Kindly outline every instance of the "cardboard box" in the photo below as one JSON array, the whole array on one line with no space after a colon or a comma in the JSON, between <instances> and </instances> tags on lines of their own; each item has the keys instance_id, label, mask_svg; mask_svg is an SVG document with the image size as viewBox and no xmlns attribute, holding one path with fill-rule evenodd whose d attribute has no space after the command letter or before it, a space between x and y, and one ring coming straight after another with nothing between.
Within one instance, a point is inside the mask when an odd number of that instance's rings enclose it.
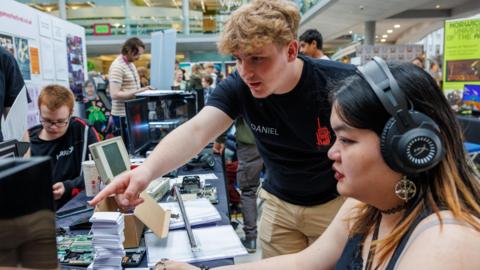
<instances>
[{"instance_id":1,"label":"cardboard box","mask_svg":"<svg viewBox=\"0 0 480 270\"><path fill-rule=\"evenodd\" d=\"M124 214L125 229L124 232L125 240L123 244L125 248L134 248L139 246L140 240L145 226L152 230L157 237L162 238L167 236L169 230L170 216L170 210L163 210L154 199L144 191L139 196L144 199L144 202L136 207L133 214ZM98 203L96 207L95 211L118 211L119 209L114 197L109 197Z\"/></svg>"}]
</instances>

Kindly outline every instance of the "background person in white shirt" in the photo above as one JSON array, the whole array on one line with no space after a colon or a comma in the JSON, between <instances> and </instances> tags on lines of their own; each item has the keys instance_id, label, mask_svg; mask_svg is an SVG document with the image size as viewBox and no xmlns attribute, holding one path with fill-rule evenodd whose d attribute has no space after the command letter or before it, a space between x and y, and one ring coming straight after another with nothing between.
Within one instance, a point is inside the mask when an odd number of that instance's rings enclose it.
<instances>
[{"instance_id":1,"label":"background person in white shirt","mask_svg":"<svg viewBox=\"0 0 480 270\"><path fill-rule=\"evenodd\" d=\"M308 29L299 37L300 43L300 52L310 57L318 59L330 60L328 56L323 53L323 39L321 33L315 29Z\"/></svg>"}]
</instances>

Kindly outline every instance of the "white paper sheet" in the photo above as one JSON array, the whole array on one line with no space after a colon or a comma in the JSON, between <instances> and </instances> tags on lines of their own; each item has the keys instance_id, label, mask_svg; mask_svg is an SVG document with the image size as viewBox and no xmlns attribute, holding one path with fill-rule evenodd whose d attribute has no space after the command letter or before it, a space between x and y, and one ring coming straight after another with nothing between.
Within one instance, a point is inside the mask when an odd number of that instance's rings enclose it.
<instances>
[{"instance_id":1,"label":"white paper sheet","mask_svg":"<svg viewBox=\"0 0 480 270\"><path fill-rule=\"evenodd\" d=\"M222 220L218 211L207 198L200 198L200 199L190 200L184 202L187 215L189 221L191 225L198 225L211 223ZM179 202L167 202L158 204L165 210L171 210L172 215L178 216L179 218L171 217L170 222L170 229L184 228L185 226L178 203Z\"/></svg>"},{"instance_id":2,"label":"white paper sheet","mask_svg":"<svg viewBox=\"0 0 480 270\"><path fill-rule=\"evenodd\" d=\"M231 258L242 255L246 255L247 253L236 233L230 225L193 229L193 233L200 250L196 252L192 252L187 234L185 230L171 231L166 238L160 239L152 233L145 233L145 242L147 249L147 256L148 266L152 267L163 258L167 258L173 260L187 262L198 262L219 259Z\"/></svg>"}]
</instances>

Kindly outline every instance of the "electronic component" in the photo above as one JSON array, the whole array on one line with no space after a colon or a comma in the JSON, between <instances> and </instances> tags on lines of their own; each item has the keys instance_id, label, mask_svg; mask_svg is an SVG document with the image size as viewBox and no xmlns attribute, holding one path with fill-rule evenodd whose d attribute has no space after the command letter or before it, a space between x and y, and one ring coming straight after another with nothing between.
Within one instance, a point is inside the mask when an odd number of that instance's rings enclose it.
<instances>
[{"instance_id":1,"label":"electronic component","mask_svg":"<svg viewBox=\"0 0 480 270\"><path fill-rule=\"evenodd\" d=\"M80 266L87 266L93 262L94 254L92 243L93 235L69 235L62 237L58 237L57 246L57 256L60 263L65 265ZM125 255L122 259L122 267L134 267L140 264L144 256L146 249L142 247L134 249L125 249Z\"/></svg>"},{"instance_id":2,"label":"electronic component","mask_svg":"<svg viewBox=\"0 0 480 270\"><path fill-rule=\"evenodd\" d=\"M181 196L183 200L190 200L200 198L205 198L209 199L212 204L217 204L218 202L217 188L210 184L206 184L202 186L199 176L185 176L183 179L181 184L176 184L176 186L180 186L180 190Z\"/></svg>"},{"instance_id":3,"label":"electronic component","mask_svg":"<svg viewBox=\"0 0 480 270\"><path fill-rule=\"evenodd\" d=\"M198 176L186 176L184 177L183 178L181 188L181 193L197 193L200 191L201 187L200 177Z\"/></svg>"},{"instance_id":4,"label":"electronic component","mask_svg":"<svg viewBox=\"0 0 480 270\"><path fill-rule=\"evenodd\" d=\"M122 259L122 266L125 267L135 267L139 266L145 254L146 250L145 248L141 247L136 249L125 250L126 254Z\"/></svg>"},{"instance_id":5,"label":"electronic component","mask_svg":"<svg viewBox=\"0 0 480 270\"><path fill-rule=\"evenodd\" d=\"M161 178L154 179L149 185L146 190L147 193L153 198L158 201L160 199L166 194L169 192L170 186L169 180L168 178L160 177Z\"/></svg>"}]
</instances>

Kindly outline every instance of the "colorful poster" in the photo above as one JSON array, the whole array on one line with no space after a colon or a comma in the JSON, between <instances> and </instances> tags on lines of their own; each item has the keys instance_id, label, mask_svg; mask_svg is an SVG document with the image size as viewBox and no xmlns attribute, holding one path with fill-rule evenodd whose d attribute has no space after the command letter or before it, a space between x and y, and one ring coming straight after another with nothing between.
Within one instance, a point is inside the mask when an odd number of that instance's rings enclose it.
<instances>
[{"instance_id":1,"label":"colorful poster","mask_svg":"<svg viewBox=\"0 0 480 270\"><path fill-rule=\"evenodd\" d=\"M28 39L21 38L19 37L15 37L15 43L16 59L23 78L25 80L31 80L30 65L30 56L29 52Z\"/></svg>"},{"instance_id":2,"label":"colorful poster","mask_svg":"<svg viewBox=\"0 0 480 270\"><path fill-rule=\"evenodd\" d=\"M70 88L76 96L82 96L83 83L85 82L84 73L83 52L82 39L81 37L68 35L66 39L67 49L67 54L68 72L69 82Z\"/></svg>"},{"instance_id":3,"label":"colorful poster","mask_svg":"<svg viewBox=\"0 0 480 270\"><path fill-rule=\"evenodd\" d=\"M14 48L13 39L11 36L0 34L0 46L7 50L8 51L13 55L15 55L14 52Z\"/></svg>"},{"instance_id":4,"label":"colorful poster","mask_svg":"<svg viewBox=\"0 0 480 270\"><path fill-rule=\"evenodd\" d=\"M38 48L32 47L30 47L30 51L31 65L32 74L40 74L39 54Z\"/></svg>"},{"instance_id":5,"label":"colorful poster","mask_svg":"<svg viewBox=\"0 0 480 270\"><path fill-rule=\"evenodd\" d=\"M449 93L453 90L463 91L466 85L480 85L480 19L463 19L459 20L445 21L444 50L443 81L443 90Z\"/></svg>"}]
</instances>

